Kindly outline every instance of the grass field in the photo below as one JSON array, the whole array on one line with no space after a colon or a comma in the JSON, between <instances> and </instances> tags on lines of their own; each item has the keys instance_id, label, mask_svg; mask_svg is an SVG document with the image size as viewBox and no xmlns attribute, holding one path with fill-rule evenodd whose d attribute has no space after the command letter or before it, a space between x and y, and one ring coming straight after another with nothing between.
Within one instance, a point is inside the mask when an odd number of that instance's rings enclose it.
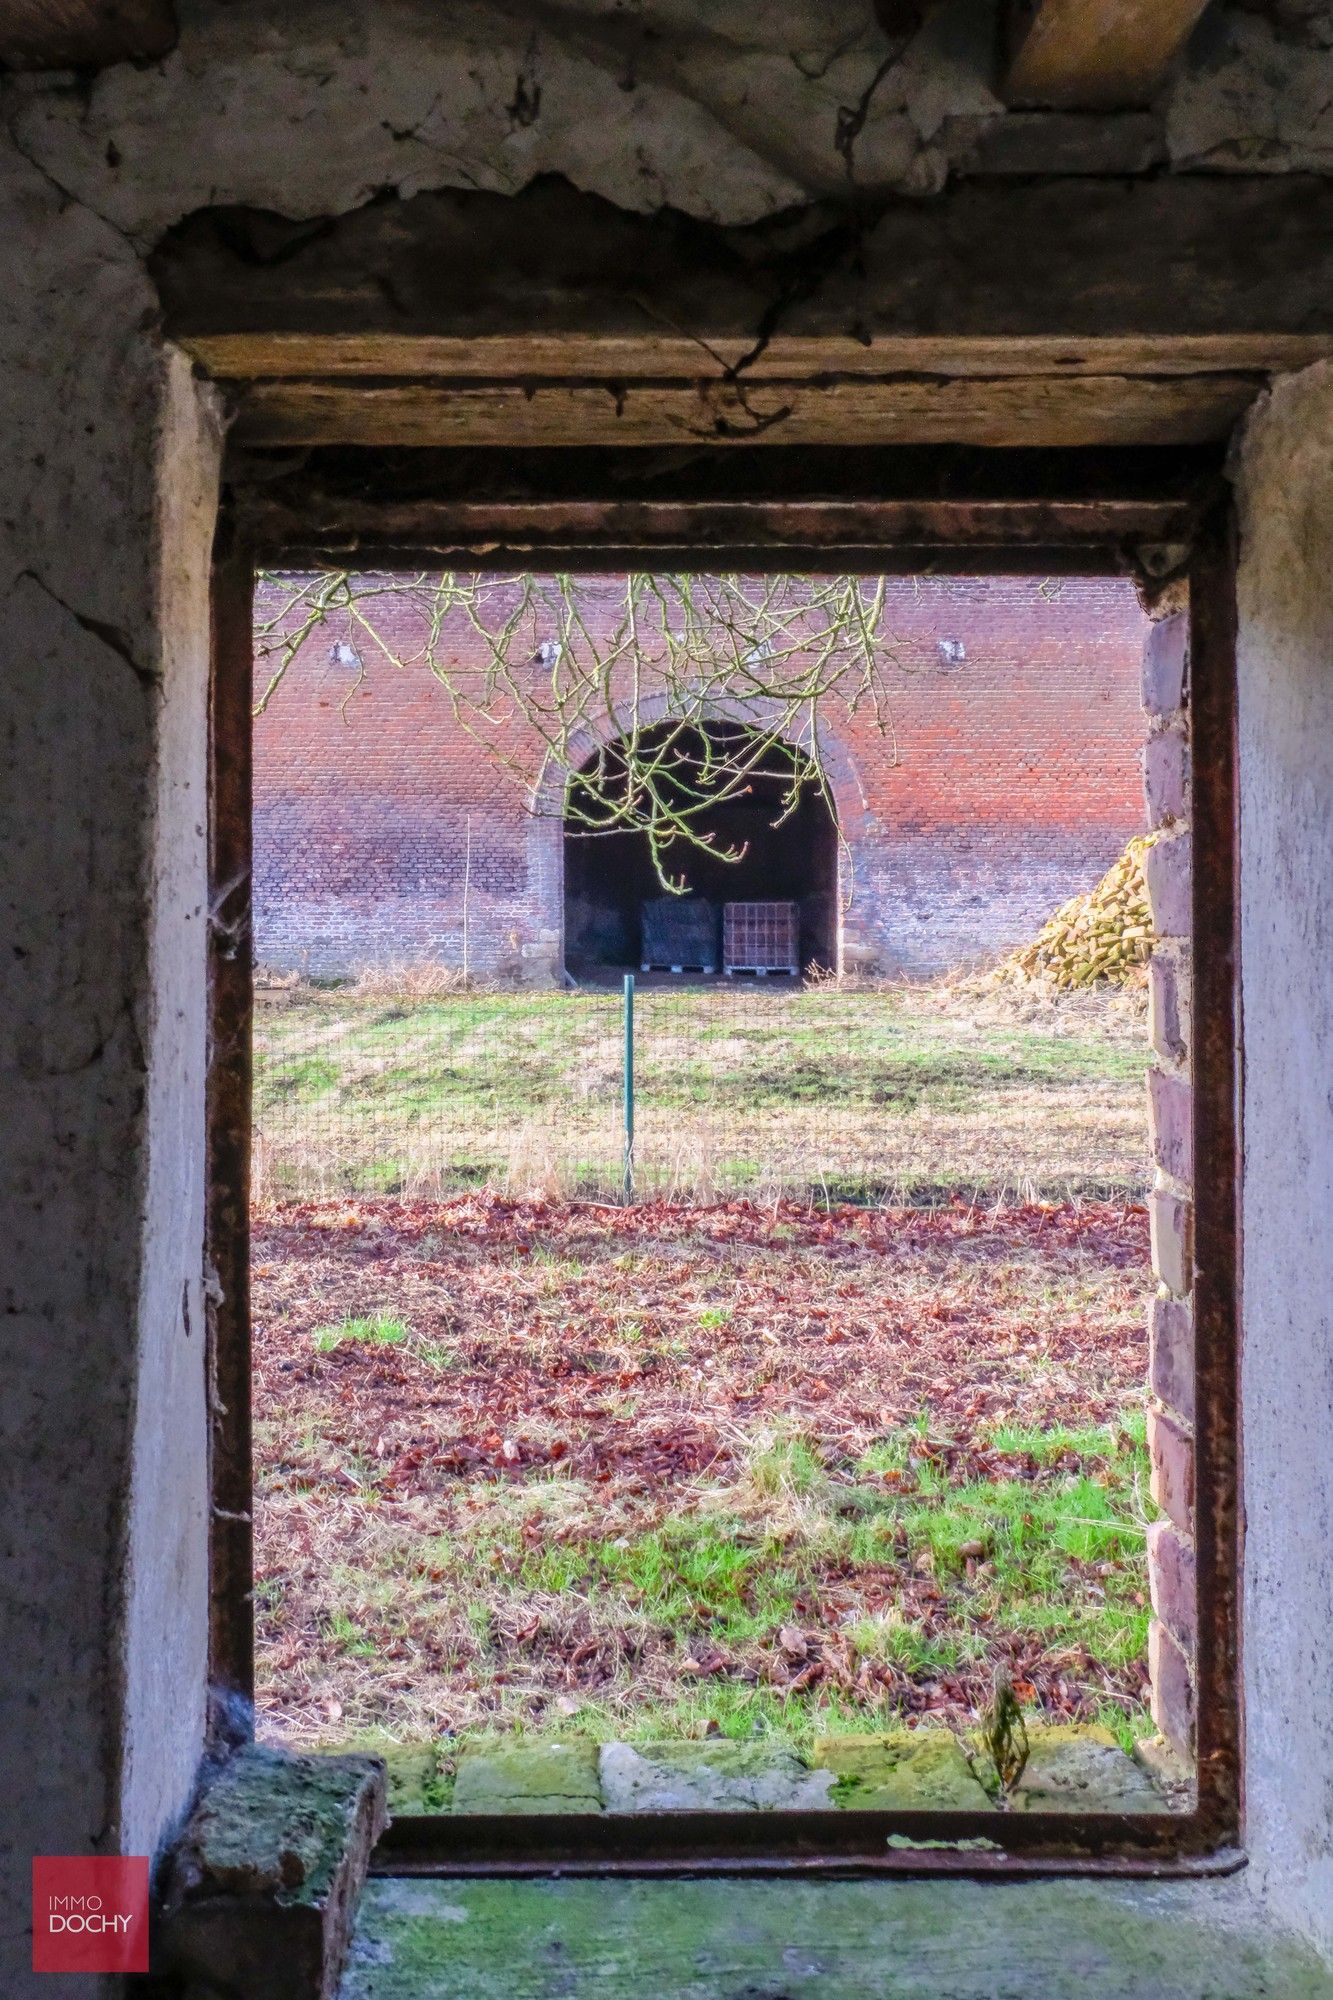
<instances>
[{"instance_id":1,"label":"grass field","mask_svg":"<svg viewBox=\"0 0 1333 2000\"><path fill-rule=\"evenodd\" d=\"M961 1191L1018 1197L1123 1196L1146 1186L1141 1010L1128 1001L1015 1002L960 988L787 989L777 983L644 989L636 1002L636 1180L641 1189L701 1198L741 1191L847 1200L924 1201ZM268 1197L340 1192L431 1195L487 1184L515 1191L604 1196L619 1190L624 1159L621 996L601 988L575 992L461 993L430 1001L369 1000L347 993L310 994L259 1014L256 1069L257 1183Z\"/></svg>"},{"instance_id":2,"label":"grass field","mask_svg":"<svg viewBox=\"0 0 1333 2000\"><path fill-rule=\"evenodd\" d=\"M794 1742L925 1715L965 1727L1003 1670L1035 1714L1109 1722L1125 1740L1145 1730L1147 1474L1142 1406L1148 1269L1141 1001L1014 1001L978 987L873 992L651 991L639 996L639 1201L569 1200L620 1185L620 1020L617 995L464 995L424 1005L314 995L262 1016L258 1144L265 1171L254 1242L259 1696L266 1731L292 1741L453 1741L496 1733L624 1738L772 1734Z\"/></svg>"},{"instance_id":3,"label":"grass field","mask_svg":"<svg viewBox=\"0 0 1333 2000\"><path fill-rule=\"evenodd\" d=\"M383 1732L402 1741L505 1729L623 1736L780 1731L800 1742L829 1727L868 1728L900 1716L973 1717L1001 1666L1036 1709L1143 1730L1146 1497L1142 1402L1146 1232L1141 1208L1100 1205L894 1213L769 1207L590 1209L471 1195L444 1204L332 1203L266 1213L256 1242L260 1699L271 1729L301 1741Z\"/></svg>"}]
</instances>

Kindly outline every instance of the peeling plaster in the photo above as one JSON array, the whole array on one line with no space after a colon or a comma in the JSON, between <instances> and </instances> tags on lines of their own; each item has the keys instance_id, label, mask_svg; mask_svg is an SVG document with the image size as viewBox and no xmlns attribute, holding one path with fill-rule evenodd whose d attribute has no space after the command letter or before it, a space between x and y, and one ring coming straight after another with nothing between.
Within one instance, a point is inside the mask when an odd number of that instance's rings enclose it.
<instances>
[{"instance_id":1,"label":"peeling plaster","mask_svg":"<svg viewBox=\"0 0 1333 2000\"><path fill-rule=\"evenodd\" d=\"M429 0L378 6L323 0L278 15L265 0L184 0L179 46L158 63L113 65L89 81L28 75L6 80L0 102L16 143L60 187L145 248L192 208L223 204L255 206L298 218L349 211L379 195L455 187L512 193L545 174L643 213L668 205L708 222L744 224L815 199L892 192L928 196L976 158L978 131L1013 124L1008 170L1044 171L1044 114L1008 114L994 92L995 0L947 0L912 38L893 44L876 27L868 0L786 0L771 9L694 0L520 4L465 0L443 13ZM1239 11L1220 15L1162 97L1169 163L1176 168L1327 169L1333 156L1331 16L1327 7L1272 24ZM1065 127L1052 113L1053 144Z\"/></svg>"},{"instance_id":2,"label":"peeling plaster","mask_svg":"<svg viewBox=\"0 0 1333 2000\"><path fill-rule=\"evenodd\" d=\"M1230 14L1210 28L1195 66L1181 75L1174 88L1167 113L1167 143L1176 166L1247 172L1333 171L1333 7L1309 8L1298 32L1282 32L1279 24L1251 14Z\"/></svg>"},{"instance_id":3,"label":"peeling plaster","mask_svg":"<svg viewBox=\"0 0 1333 2000\"><path fill-rule=\"evenodd\" d=\"M203 889L207 557L220 439L212 397L157 337L154 292L125 238L0 144L0 380L4 385L5 473L0 504L0 852L0 1201L5 1245L0 1271L6 1390L0 1404L0 1583L4 1661L0 1765L24 1778L0 1824L0 1992L30 1992L29 1855L150 1850L189 1795L200 1744L205 1664L205 1481L202 1338L185 1334L182 1301L193 1291L192 1325L200 1327L204 952L198 907ZM79 2000L100 1982L70 1977Z\"/></svg>"},{"instance_id":4,"label":"peeling plaster","mask_svg":"<svg viewBox=\"0 0 1333 2000\"><path fill-rule=\"evenodd\" d=\"M848 185L848 167L836 144L840 111L859 102L890 51L862 0L756 18L766 40L742 42L711 24L708 7L661 22L551 6L528 12L481 0L440 11L427 3L355 9L342 0L318 0L278 23L262 0L220 8L197 1L183 9L179 47L158 64L113 66L84 87L30 76L11 80L4 95L16 142L67 189L140 242L149 243L193 206L239 202L300 216L354 209L378 193L453 187L512 193L543 174L560 172L575 186L644 212L670 203L706 220L748 222ZM925 48L905 60L873 95L853 165L853 182L927 190L942 178L941 166L918 159L945 111L1000 110L992 94L953 57L943 89ZM947 26L934 21L921 35L947 50Z\"/></svg>"}]
</instances>

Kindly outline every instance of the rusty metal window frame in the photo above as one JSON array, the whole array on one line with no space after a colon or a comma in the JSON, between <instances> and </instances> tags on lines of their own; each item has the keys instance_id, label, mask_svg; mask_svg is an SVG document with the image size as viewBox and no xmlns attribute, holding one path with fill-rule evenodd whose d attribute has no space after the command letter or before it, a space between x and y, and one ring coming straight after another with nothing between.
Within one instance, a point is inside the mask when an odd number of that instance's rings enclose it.
<instances>
[{"instance_id":1,"label":"rusty metal window frame","mask_svg":"<svg viewBox=\"0 0 1333 2000\"><path fill-rule=\"evenodd\" d=\"M640 565L1021 575L1135 573L1150 591L1169 578L1188 587L1191 665L1193 885L1198 1694L1197 1806L1179 1815L817 1811L619 1815L409 1816L396 1819L374 1862L378 1872L402 1875L510 1874L1171 1874L1225 1871L1243 1863L1239 1677L1238 1100L1234 527L1216 453L1205 451L721 448L647 452L621 449L313 451L297 460L252 452L230 463L214 561L210 739L210 1038L207 1112L212 1500L210 1637L215 1739L246 1731L254 1690L249 1264L251 1068L251 601L256 567L354 561L368 567L536 567L612 571Z\"/></svg>"}]
</instances>

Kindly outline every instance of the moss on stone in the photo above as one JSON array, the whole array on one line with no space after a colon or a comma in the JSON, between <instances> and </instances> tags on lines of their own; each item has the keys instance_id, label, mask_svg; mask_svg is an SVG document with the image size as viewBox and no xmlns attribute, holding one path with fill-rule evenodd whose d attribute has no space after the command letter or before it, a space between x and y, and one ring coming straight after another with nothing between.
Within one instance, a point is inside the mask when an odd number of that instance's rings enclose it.
<instances>
[{"instance_id":1,"label":"moss on stone","mask_svg":"<svg viewBox=\"0 0 1333 2000\"><path fill-rule=\"evenodd\" d=\"M1029 1757L1010 1801L1014 1810L1060 1812L1165 1812L1171 1808L1145 1772L1106 1729L1090 1724L1038 1724L1028 1727Z\"/></svg>"},{"instance_id":2,"label":"moss on stone","mask_svg":"<svg viewBox=\"0 0 1333 2000\"><path fill-rule=\"evenodd\" d=\"M717 1739L605 1744L601 1754L602 1789L609 1811L774 1810L819 1809L827 1804L830 1780L827 1774L814 1770L785 1744Z\"/></svg>"},{"instance_id":3,"label":"moss on stone","mask_svg":"<svg viewBox=\"0 0 1333 2000\"><path fill-rule=\"evenodd\" d=\"M816 1741L814 1763L837 1774L830 1802L839 1807L864 1810L984 1810L992 1803L972 1772L959 1741L946 1729L899 1730L878 1735L845 1735Z\"/></svg>"},{"instance_id":4,"label":"moss on stone","mask_svg":"<svg viewBox=\"0 0 1333 2000\"><path fill-rule=\"evenodd\" d=\"M203 1895L266 1896L281 1904L318 1906L327 1894L335 1872L346 1854L350 1830L368 1790L382 1783L382 1760L366 1755L298 1755L251 1743L237 1752L207 1786L182 1835L172 1869L180 1892L187 1900Z\"/></svg>"},{"instance_id":5,"label":"moss on stone","mask_svg":"<svg viewBox=\"0 0 1333 2000\"><path fill-rule=\"evenodd\" d=\"M464 1751L459 1761L451 1805L453 1813L544 1813L600 1811L602 1803L596 1746L588 1742L473 1746Z\"/></svg>"},{"instance_id":6,"label":"moss on stone","mask_svg":"<svg viewBox=\"0 0 1333 2000\"><path fill-rule=\"evenodd\" d=\"M670 1881L379 1881L369 1883L340 2000L557 2000L639 2000L644 1992L697 2000L749 1993L818 2000L1020 2000L1024 1995L1076 1995L1085 2000L1333 2000L1333 1976L1315 1954L1268 1926L1240 1880L1161 1883L792 1882Z\"/></svg>"},{"instance_id":7,"label":"moss on stone","mask_svg":"<svg viewBox=\"0 0 1333 2000\"><path fill-rule=\"evenodd\" d=\"M1197 1795L1197 1779L1193 1766L1180 1751L1160 1735L1134 1742L1132 1754L1136 1762L1146 1773L1171 1810L1179 1812L1193 1810Z\"/></svg>"},{"instance_id":8,"label":"moss on stone","mask_svg":"<svg viewBox=\"0 0 1333 2000\"><path fill-rule=\"evenodd\" d=\"M338 1746L339 1754L372 1755L385 1765L388 1804L391 1815L400 1816L448 1812L454 1784L454 1746L441 1740L400 1742L386 1735L367 1735Z\"/></svg>"},{"instance_id":9,"label":"moss on stone","mask_svg":"<svg viewBox=\"0 0 1333 2000\"><path fill-rule=\"evenodd\" d=\"M417 1815L443 1813L449 1810L454 1784L453 1770L444 1768L439 1745L395 1745L384 1750L390 1812L396 1815Z\"/></svg>"}]
</instances>

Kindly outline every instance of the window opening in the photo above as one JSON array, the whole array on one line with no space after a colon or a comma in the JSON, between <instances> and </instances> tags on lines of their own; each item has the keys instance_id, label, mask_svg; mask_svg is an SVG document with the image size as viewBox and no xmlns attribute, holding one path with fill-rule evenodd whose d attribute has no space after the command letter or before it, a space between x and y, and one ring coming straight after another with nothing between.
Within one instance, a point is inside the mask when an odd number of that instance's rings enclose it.
<instances>
[{"instance_id":1,"label":"window opening","mask_svg":"<svg viewBox=\"0 0 1333 2000\"><path fill-rule=\"evenodd\" d=\"M1180 1497L1149 1498L1145 1391L1150 1157L1142 1108L1151 955L1156 1040L1188 1059L1188 955L1149 911L1147 855L1189 805L1144 826L1138 759L1179 717L1139 702L1143 625L1130 585L1103 579L893 578L891 712L858 731L854 702L826 703L816 757L764 724L765 755L745 770L754 725L727 714L681 722L613 702L602 740L530 772L511 740L531 718L490 699L490 745L459 724L457 690L402 646L410 615L387 635L347 606L316 618L275 691L261 637L255 779L256 1617L260 1731L290 1741L369 1744L388 1756L399 1813L414 1815L898 1811L1161 1814L1192 1805L1186 1762L1147 1743L1148 1539ZM668 745L688 769L697 839L655 851L652 826L594 832L576 803L591 770L602 808ZM724 962L755 908L790 911L791 970ZM260 580L260 634L300 625L320 578L276 575ZM654 954L691 905L706 909L697 964ZM724 791L738 767L747 780L716 808L696 797L700 771ZM639 984L630 1064L622 974Z\"/></svg>"}]
</instances>

